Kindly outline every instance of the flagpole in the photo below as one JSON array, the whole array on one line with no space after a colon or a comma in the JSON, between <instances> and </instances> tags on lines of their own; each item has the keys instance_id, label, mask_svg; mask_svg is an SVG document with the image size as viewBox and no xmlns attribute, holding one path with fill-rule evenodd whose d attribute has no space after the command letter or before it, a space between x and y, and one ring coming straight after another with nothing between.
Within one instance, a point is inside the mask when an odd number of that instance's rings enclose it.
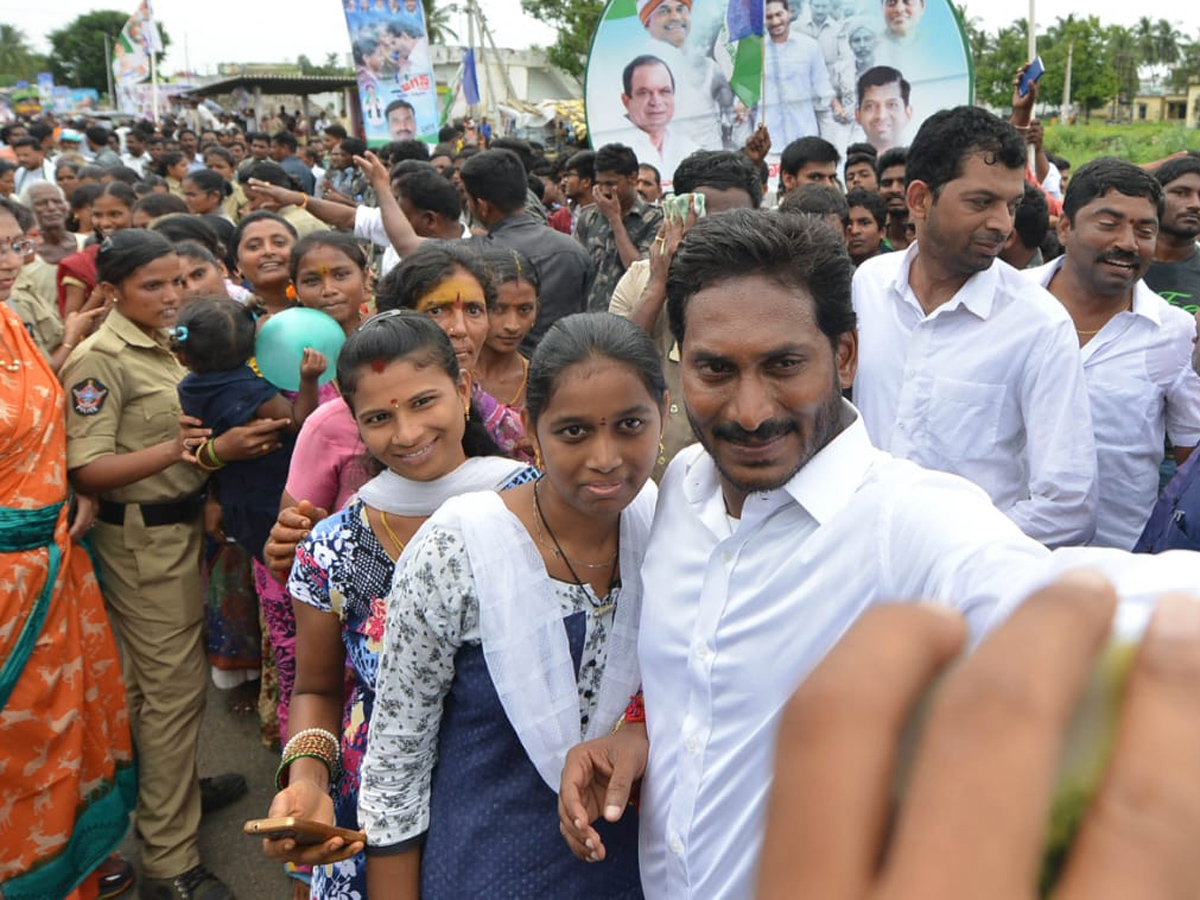
<instances>
[{"instance_id":1,"label":"flagpole","mask_svg":"<svg viewBox=\"0 0 1200 900\"><path fill-rule=\"evenodd\" d=\"M113 63L110 36L103 33L105 53L108 91L110 101L114 109L119 109L118 103L115 92L113 76Z\"/></svg>"}]
</instances>

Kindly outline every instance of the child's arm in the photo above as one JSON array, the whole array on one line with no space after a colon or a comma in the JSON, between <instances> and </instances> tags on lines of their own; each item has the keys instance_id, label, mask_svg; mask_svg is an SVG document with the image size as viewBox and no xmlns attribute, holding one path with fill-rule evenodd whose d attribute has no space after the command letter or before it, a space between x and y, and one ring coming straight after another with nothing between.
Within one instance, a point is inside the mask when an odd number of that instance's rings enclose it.
<instances>
[{"instance_id":1,"label":"child's arm","mask_svg":"<svg viewBox=\"0 0 1200 900\"><path fill-rule=\"evenodd\" d=\"M318 379L326 370L328 364L325 356L316 350L306 347L304 351L300 367L301 380L296 400L293 405L293 420L297 430L318 405Z\"/></svg>"},{"instance_id":2,"label":"child's arm","mask_svg":"<svg viewBox=\"0 0 1200 900\"><path fill-rule=\"evenodd\" d=\"M324 355L310 348L305 348L300 367L301 379L295 402L291 403L281 395L277 395L259 406L256 411L256 419L268 418L291 419L291 425L287 426L287 430L294 433L298 431L305 420L318 407L318 380L327 368L327 361Z\"/></svg>"}]
</instances>

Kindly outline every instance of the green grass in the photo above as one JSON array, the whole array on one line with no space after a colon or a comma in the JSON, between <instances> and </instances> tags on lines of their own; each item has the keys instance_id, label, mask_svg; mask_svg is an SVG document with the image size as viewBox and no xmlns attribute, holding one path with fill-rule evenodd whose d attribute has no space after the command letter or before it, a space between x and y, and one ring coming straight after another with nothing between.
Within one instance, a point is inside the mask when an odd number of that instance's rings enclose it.
<instances>
[{"instance_id":1,"label":"green grass","mask_svg":"<svg viewBox=\"0 0 1200 900\"><path fill-rule=\"evenodd\" d=\"M1050 124L1045 127L1044 148L1068 159L1074 169L1095 158L1108 155L1114 155L1140 164L1160 159L1180 150L1200 150L1200 130L1187 128L1180 122L1141 122L1110 125L1094 121L1090 124Z\"/></svg>"}]
</instances>

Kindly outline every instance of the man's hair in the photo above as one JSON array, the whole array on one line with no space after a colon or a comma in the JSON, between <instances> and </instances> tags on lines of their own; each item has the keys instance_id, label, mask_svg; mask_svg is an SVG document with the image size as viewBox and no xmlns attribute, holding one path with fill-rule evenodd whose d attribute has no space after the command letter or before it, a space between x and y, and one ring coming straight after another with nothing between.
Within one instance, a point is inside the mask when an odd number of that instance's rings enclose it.
<instances>
[{"instance_id":1,"label":"man's hair","mask_svg":"<svg viewBox=\"0 0 1200 900\"><path fill-rule=\"evenodd\" d=\"M446 178L434 170L415 172L403 175L396 183L397 191L403 195L414 208L438 213L447 219L453 221L458 219L461 213L461 201L457 188Z\"/></svg>"},{"instance_id":2,"label":"man's hair","mask_svg":"<svg viewBox=\"0 0 1200 900\"><path fill-rule=\"evenodd\" d=\"M887 214L886 203L878 193L861 188L853 188L846 196L847 209L852 209L857 206L867 209L881 229L885 226Z\"/></svg>"},{"instance_id":3,"label":"man's hair","mask_svg":"<svg viewBox=\"0 0 1200 900\"><path fill-rule=\"evenodd\" d=\"M48 123L41 121L35 121L28 126L28 134L41 142L52 136L54 129Z\"/></svg>"},{"instance_id":4,"label":"man's hair","mask_svg":"<svg viewBox=\"0 0 1200 900\"><path fill-rule=\"evenodd\" d=\"M468 194L476 200L489 202L500 212L506 214L514 213L524 207L527 197L526 173L519 157L514 152L504 149L493 149L483 151L473 156L464 163L460 175Z\"/></svg>"},{"instance_id":5,"label":"man's hair","mask_svg":"<svg viewBox=\"0 0 1200 900\"><path fill-rule=\"evenodd\" d=\"M1125 160L1110 156L1093 160L1081 167L1071 178L1063 199L1063 213L1071 224L1075 225L1075 213L1094 200L1114 190L1128 197L1148 199L1154 207L1156 216L1161 218L1164 211L1165 204L1162 186L1154 176L1137 166Z\"/></svg>"},{"instance_id":6,"label":"man's hair","mask_svg":"<svg viewBox=\"0 0 1200 900\"><path fill-rule=\"evenodd\" d=\"M675 90L675 78L669 66L659 57L649 54L643 54L634 58L624 69L622 75L622 83L626 97L632 96L633 89L632 84L633 76L636 70L644 66L661 65L666 69L670 78L672 90Z\"/></svg>"},{"instance_id":7,"label":"man's hair","mask_svg":"<svg viewBox=\"0 0 1200 900\"><path fill-rule=\"evenodd\" d=\"M870 155L863 153L851 153L848 149L848 153L843 168L843 175L854 165L868 164L874 171L877 159L875 155Z\"/></svg>"},{"instance_id":8,"label":"man's hair","mask_svg":"<svg viewBox=\"0 0 1200 900\"><path fill-rule=\"evenodd\" d=\"M265 132L257 131L251 131L246 134L245 137L247 145L254 143L256 141L264 142L269 144L271 141L271 136Z\"/></svg>"},{"instance_id":9,"label":"man's hair","mask_svg":"<svg viewBox=\"0 0 1200 900\"><path fill-rule=\"evenodd\" d=\"M906 185L916 181L924 182L936 200L943 186L961 176L967 157L981 153L989 164L999 164L1005 168L1023 170L1027 161L1026 145L1023 138L1011 124L980 108L971 106L961 106L939 111L924 121L909 147L906 165Z\"/></svg>"},{"instance_id":10,"label":"man's hair","mask_svg":"<svg viewBox=\"0 0 1200 900\"><path fill-rule=\"evenodd\" d=\"M1024 189L1024 197L1014 216L1014 229L1018 238L1024 247L1031 250L1039 247L1044 239L1049 228L1049 211L1045 196L1040 188L1026 182Z\"/></svg>"},{"instance_id":11,"label":"man's hair","mask_svg":"<svg viewBox=\"0 0 1200 900\"><path fill-rule=\"evenodd\" d=\"M94 125L88 127L85 131L86 138L92 143L100 145L107 145L110 133L108 129L101 125Z\"/></svg>"},{"instance_id":12,"label":"man's hair","mask_svg":"<svg viewBox=\"0 0 1200 900\"><path fill-rule=\"evenodd\" d=\"M767 3L778 3L784 6L785 9L790 9L790 4L789 0L767 0L764 4L764 10Z\"/></svg>"},{"instance_id":13,"label":"man's hair","mask_svg":"<svg viewBox=\"0 0 1200 900\"><path fill-rule=\"evenodd\" d=\"M532 147L527 141L518 138L508 137L501 137L493 140L489 145L489 149L501 149L508 150L517 155L527 173L531 170L536 160Z\"/></svg>"},{"instance_id":14,"label":"man's hair","mask_svg":"<svg viewBox=\"0 0 1200 900\"><path fill-rule=\"evenodd\" d=\"M866 89L872 87L881 87L895 83L899 84L902 99L906 107L910 105L911 85L902 75L900 71L891 66L873 66L864 72L857 80L857 107L861 108Z\"/></svg>"},{"instance_id":15,"label":"man's hair","mask_svg":"<svg viewBox=\"0 0 1200 900\"><path fill-rule=\"evenodd\" d=\"M40 152L42 150L40 141L37 138L30 136L19 138L12 142L12 146L14 150L24 147L31 147Z\"/></svg>"},{"instance_id":16,"label":"man's hair","mask_svg":"<svg viewBox=\"0 0 1200 900\"><path fill-rule=\"evenodd\" d=\"M638 170L646 169L653 174L653 178L656 183L661 183L662 178L661 173L657 167L647 162L640 162L638 165Z\"/></svg>"},{"instance_id":17,"label":"man's hair","mask_svg":"<svg viewBox=\"0 0 1200 900\"><path fill-rule=\"evenodd\" d=\"M1167 161L1156 168L1153 173L1156 180L1164 189L1173 181L1185 175L1192 174L1200 175L1200 158L1188 155Z\"/></svg>"},{"instance_id":18,"label":"man's hair","mask_svg":"<svg viewBox=\"0 0 1200 900\"><path fill-rule=\"evenodd\" d=\"M271 139L272 144L281 145L287 148L290 152L294 153L298 150L299 144L297 139L294 134L288 131L282 130L273 135Z\"/></svg>"},{"instance_id":19,"label":"man's hair","mask_svg":"<svg viewBox=\"0 0 1200 900\"><path fill-rule=\"evenodd\" d=\"M856 328L856 317L851 301L852 266L843 238L826 224L800 216L781 215L759 210L732 210L699 220L687 234L671 262L667 284L667 306L671 332L678 342L684 343L686 309L692 297L701 290L735 278L761 275L784 287L811 295L818 326L834 346L841 335Z\"/></svg>"},{"instance_id":20,"label":"man's hair","mask_svg":"<svg viewBox=\"0 0 1200 900\"><path fill-rule=\"evenodd\" d=\"M849 217L849 208L847 200L841 191L826 184L805 184L789 192L779 204L778 211L784 214L797 214L821 217L836 215L845 227Z\"/></svg>"},{"instance_id":21,"label":"man's hair","mask_svg":"<svg viewBox=\"0 0 1200 900\"><path fill-rule=\"evenodd\" d=\"M744 190L750 198L753 208L757 209L762 201L762 185L753 162L741 152L700 150L692 153L681 162L673 174L673 189L676 194L695 192L699 187L710 187L718 190L735 189Z\"/></svg>"},{"instance_id":22,"label":"man's hair","mask_svg":"<svg viewBox=\"0 0 1200 900\"><path fill-rule=\"evenodd\" d=\"M811 162L824 163L832 163L836 166L840 159L840 154L834 145L827 140L814 136L806 136L791 142L783 150L780 161L781 171L793 176L797 174L803 166Z\"/></svg>"},{"instance_id":23,"label":"man's hair","mask_svg":"<svg viewBox=\"0 0 1200 900\"><path fill-rule=\"evenodd\" d=\"M429 145L422 141L414 139L403 140L390 142L378 150L381 159L389 167L402 160L417 160L425 162L429 162Z\"/></svg>"},{"instance_id":24,"label":"man's hair","mask_svg":"<svg viewBox=\"0 0 1200 900\"><path fill-rule=\"evenodd\" d=\"M876 173L877 179L882 178L882 174L886 169L898 166L903 166L907 169L908 148L904 147L894 147L888 149L878 156L876 163Z\"/></svg>"},{"instance_id":25,"label":"man's hair","mask_svg":"<svg viewBox=\"0 0 1200 900\"><path fill-rule=\"evenodd\" d=\"M611 172L623 176L636 176L638 168L638 160L636 155L630 147L619 143L610 143L602 146L595 152L595 169L596 173L605 172Z\"/></svg>"},{"instance_id":26,"label":"man's hair","mask_svg":"<svg viewBox=\"0 0 1200 900\"><path fill-rule=\"evenodd\" d=\"M585 178L594 182L596 170L596 152L589 150L581 150L570 156L564 167L564 172L574 170L581 178Z\"/></svg>"},{"instance_id":27,"label":"man's hair","mask_svg":"<svg viewBox=\"0 0 1200 900\"><path fill-rule=\"evenodd\" d=\"M344 139L349 136L346 130L342 125L336 123L332 123L323 129L323 133L333 138L340 140Z\"/></svg>"}]
</instances>

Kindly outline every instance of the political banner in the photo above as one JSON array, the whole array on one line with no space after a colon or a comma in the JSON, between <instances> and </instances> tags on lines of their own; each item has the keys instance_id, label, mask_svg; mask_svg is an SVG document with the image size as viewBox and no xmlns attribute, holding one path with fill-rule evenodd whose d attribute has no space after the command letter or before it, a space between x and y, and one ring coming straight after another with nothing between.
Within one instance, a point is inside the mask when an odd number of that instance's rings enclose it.
<instances>
[{"instance_id":1,"label":"political banner","mask_svg":"<svg viewBox=\"0 0 1200 900\"><path fill-rule=\"evenodd\" d=\"M74 115L91 113L99 108L99 92L93 88L73 88L55 85L52 90L52 110L59 115Z\"/></svg>"},{"instance_id":2,"label":"political banner","mask_svg":"<svg viewBox=\"0 0 1200 900\"><path fill-rule=\"evenodd\" d=\"M771 139L772 176L777 173L779 156L788 143L811 134L827 139L843 154L850 143L867 142L879 152L909 143L924 119L936 111L973 101L973 73L965 33L950 0L751 0L608 0L593 38L585 78L585 104L592 147L616 141L632 147L640 160L656 166L668 187L679 162L697 149L738 149L760 123L767 126Z\"/></svg>"},{"instance_id":3,"label":"political banner","mask_svg":"<svg viewBox=\"0 0 1200 900\"><path fill-rule=\"evenodd\" d=\"M419 0L345 0L344 10L354 57L366 141L373 146L397 140L418 139L434 144L441 123L435 82L429 52L424 12Z\"/></svg>"}]
</instances>

